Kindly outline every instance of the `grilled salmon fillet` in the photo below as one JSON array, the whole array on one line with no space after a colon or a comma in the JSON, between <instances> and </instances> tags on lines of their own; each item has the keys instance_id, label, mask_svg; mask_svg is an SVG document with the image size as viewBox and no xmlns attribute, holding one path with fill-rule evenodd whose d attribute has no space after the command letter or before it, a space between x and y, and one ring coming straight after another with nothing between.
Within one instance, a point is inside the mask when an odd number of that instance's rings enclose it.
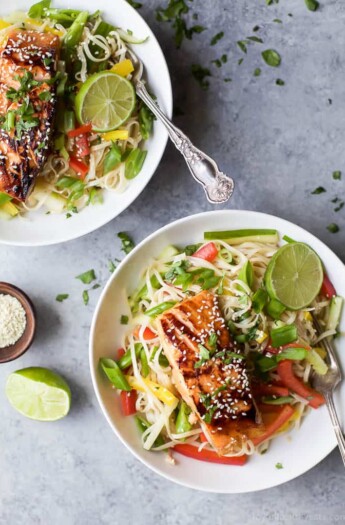
<instances>
[{"instance_id":1,"label":"grilled salmon fillet","mask_svg":"<svg viewBox=\"0 0 345 525\"><path fill-rule=\"evenodd\" d=\"M56 72L59 55L60 41L58 37L48 33L42 33L33 31L14 30L9 34L0 51L0 190L20 201L25 201L33 186L36 178L47 159L53 132L53 123L56 109L55 84L54 79Z\"/></svg>"},{"instance_id":2,"label":"grilled salmon fillet","mask_svg":"<svg viewBox=\"0 0 345 525\"><path fill-rule=\"evenodd\" d=\"M217 296L207 291L203 291L166 311L157 319L159 334L163 343L165 354L172 368L173 382L182 397L200 421L204 432L210 442L216 449L219 455L236 452L240 450L244 442L261 434L264 428L252 397L249 378L246 369L246 361L232 341L219 307Z\"/></svg>"}]
</instances>

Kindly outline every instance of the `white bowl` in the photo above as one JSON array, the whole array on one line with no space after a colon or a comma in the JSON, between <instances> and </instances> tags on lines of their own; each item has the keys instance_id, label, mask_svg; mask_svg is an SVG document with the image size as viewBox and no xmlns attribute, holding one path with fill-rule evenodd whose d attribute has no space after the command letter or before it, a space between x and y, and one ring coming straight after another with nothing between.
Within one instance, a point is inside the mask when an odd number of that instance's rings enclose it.
<instances>
[{"instance_id":1,"label":"white bowl","mask_svg":"<svg viewBox=\"0 0 345 525\"><path fill-rule=\"evenodd\" d=\"M44 211L27 214L25 218L18 218L7 221L0 221L0 243L11 245L33 246L48 245L63 242L77 238L99 228L114 218L127 208L138 196L149 182L157 167L164 152L168 136L164 126L159 122L155 120L153 135L145 144L148 154L141 172L128 186L124 192L119 194L104 191L104 201L102 205L89 206L80 213L66 219L65 214L54 214L46 215ZM137 11L130 6L126 0L97 0L96 4L93 0L57 0L53 2L53 7L60 7L94 11L98 9L103 13L105 20L126 30L130 28L137 37L149 37L146 43L134 46L134 50L142 60L145 66L145 73L150 89L157 97L160 106L169 117L172 113L172 93L170 77L163 53L153 33ZM0 17L19 10L26 11L34 1L28 0L14 0L10 2L1 2L0 11Z\"/></svg>"},{"instance_id":2,"label":"white bowl","mask_svg":"<svg viewBox=\"0 0 345 525\"><path fill-rule=\"evenodd\" d=\"M98 362L100 357L114 357L120 341L124 328L120 323L120 315L126 312L126 293L137 286L139 275L153 258L159 254L167 244L182 246L202 241L204 231L249 228L272 228L295 239L309 244L320 256L330 277L339 295L345 296L345 267L336 255L323 243L304 229L285 220L266 214L248 211L225 210L199 214L176 221L162 228L150 236L134 249L119 266L108 282L101 296L94 315L90 337L90 364L92 379L96 394L104 415L117 436L132 453L147 466L159 474L182 485L210 492L225 493L237 493L255 491L275 486L295 478L313 467L332 451L336 444L326 407L310 411L299 430L293 431L288 435L275 439L265 455L251 457L246 465L242 467L205 463L174 454L179 463L174 467L166 462L166 454L143 451L133 418L122 416L116 393L109 387L109 383L99 371ZM335 399L340 415L345 406L345 387L343 383L336 393ZM345 368L345 352L344 337L340 337L335 340L340 362ZM275 468L276 463L282 463L284 468L280 469ZM343 317L340 330L345 330L345 321Z\"/></svg>"}]
</instances>

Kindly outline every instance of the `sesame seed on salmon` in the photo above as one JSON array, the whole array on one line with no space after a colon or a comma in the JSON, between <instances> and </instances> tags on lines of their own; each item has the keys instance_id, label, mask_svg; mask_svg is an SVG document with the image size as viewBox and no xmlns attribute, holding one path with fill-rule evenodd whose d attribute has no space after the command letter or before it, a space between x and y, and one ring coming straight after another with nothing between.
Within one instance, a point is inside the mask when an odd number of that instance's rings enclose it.
<instances>
[{"instance_id":1,"label":"sesame seed on salmon","mask_svg":"<svg viewBox=\"0 0 345 525\"><path fill-rule=\"evenodd\" d=\"M264 427L252 396L249 375L246 368L246 359L237 346L231 339L219 306L217 297L209 291L203 291L193 297L187 299L162 314L158 319L158 329L164 348L164 352L172 368L173 381L181 396L199 420L205 435L220 455L238 452L247 441L262 433Z\"/></svg>"},{"instance_id":2,"label":"sesame seed on salmon","mask_svg":"<svg viewBox=\"0 0 345 525\"><path fill-rule=\"evenodd\" d=\"M49 152L52 137L56 107L56 90L54 80L56 73L60 47L60 39L55 35L33 31L16 30L10 32L7 39L0 49L0 191L8 194L15 199L24 202L34 185L37 176L46 162ZM9 115L13 115L12 125L6 124Z\"/></svg>"}]
</instances>

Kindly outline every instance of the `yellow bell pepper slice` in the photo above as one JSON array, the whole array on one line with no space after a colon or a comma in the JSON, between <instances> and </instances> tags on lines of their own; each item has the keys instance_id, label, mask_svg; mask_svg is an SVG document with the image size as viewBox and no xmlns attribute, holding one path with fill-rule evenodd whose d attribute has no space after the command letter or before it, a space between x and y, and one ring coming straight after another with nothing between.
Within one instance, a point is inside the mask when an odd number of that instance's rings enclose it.
<instances>
[{"instance_id":1,"label":"yellow bell pepper slice","mask_svg":"<svg viewBox=\"0 0 345 525\"><path fill-rule=\"evenodd\" d=\"M257 335L255 339L257 343L258 342L260 344L267 339L268 335L266 332L260 330L260 331L257 332Z\"/></svg>"},{"instance_id":2,"label":"yellow bell pepper slice","mask_svg":"<svg viewBox=\"0 0 345 525\"><path fill-rule=\"evenodd\" d=\"M130 59L125 59L115 65L109 70L123 77L126 77L135 70L133 64Z\"/></svg>"},{"instance_id":3,"label":"yellow bell pepper slice","mask_svg":"<svg viewBox=\"0 0 345 525\"><path fill-rule=\"evenodd\" d=\"M2 19L0 19L0 30L4 29L8 27L10 27L11 24Z\"/></svg>"},{"instance_id":4,"label":"yellow bell pepper slice","mask_svg":"<svg viewBox=\"0 0 345 525\"><path fill-rule=\"evenodd\" d=\"M11 202L7 202L1 206L0 209L2 211L6 214L11 217L14 217L18 215L19 213L19 211L17 207Z\"/></svg>"},{"instance_id":5,"label":"yellow bell pepper slice","mask_svg":"<svg viewBox=\"0 0 345 525\"><path fill-rule=\"evenodd\" d=\"M325 349L321 347L315 347L313 350L323 359L325 359L327 355L327 353Z\"/></svg>"},{"instance_id":6,"label":"yellow bell pepper slice","mask_svg":"<svg viewBox=\"0 0 345 525\"><path fill-rule=\"evenodd\" d=\"M306 321L308 321L312 322L313 318L312 320L312 316L309 311L307 311L303 313L303 316Z\"/></svg>"},{"instance_id":7,"label":"yellow bell pepper slice","mask_svg":"<svg viewBox=\"0 0 345 525\"><path fill-rule=\"evenodd\" d=\"M178 403L178 399L166 388L148 379L143 379L143 381L157 398L158 399L167 405L170 406L176 405ZM145 393L145 390L141 384L137 380L134 376L127 375L126 378L130 386L134 389Z\"/></svg>"},{"instance_id":8,"label":"yellow bell pepper slice","mask_svg":"<svg viewBox=\"0 0 345 525\"><path fill-rule=\"evenodd\" d=\"M101 134L101 136L104 140L108 141L123 140L127 140L129 136L129 134L128 130L123 130L120 129L116 130Z\"/></svg>"},{"instance_id":9,"label":"yellow bell pepper slice","mask_svg":"<svg viewBox=\"0 0 345 525\"><path fill-rule=\"evenodd\" d=\"M44 29L44 32L53 34L60 37L64 36L64 33L61 31L55 28L48 26L47 25ZM28 18L24 21L28 24L36 26L40 26L42 24L34 19Z\"/></svg>"}]
</instances>

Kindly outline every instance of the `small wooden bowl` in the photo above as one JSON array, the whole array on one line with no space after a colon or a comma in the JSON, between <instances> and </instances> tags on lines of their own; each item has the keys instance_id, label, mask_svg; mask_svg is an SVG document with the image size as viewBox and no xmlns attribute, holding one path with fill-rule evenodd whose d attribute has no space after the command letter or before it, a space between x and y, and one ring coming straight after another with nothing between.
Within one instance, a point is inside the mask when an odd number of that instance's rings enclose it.
<instances>
[{"instance_id":1,"label":"small wooden bowl","mask_svg":"<svg viewBox=\"0 0 345 525\"><path fill-rule=\"evenodd\" d=\"M24 333L18 341L14 344L4 348L0 348L0 363L8 362L16 359L22 355L28 350L32 343L34 338L36 327L36 316L33 304L27 295L21 290L13 285L4 282L0 282L0 294L13 296L20 302L24 309L26 314L26 325Z\"/></svg>"}]
</instances>

